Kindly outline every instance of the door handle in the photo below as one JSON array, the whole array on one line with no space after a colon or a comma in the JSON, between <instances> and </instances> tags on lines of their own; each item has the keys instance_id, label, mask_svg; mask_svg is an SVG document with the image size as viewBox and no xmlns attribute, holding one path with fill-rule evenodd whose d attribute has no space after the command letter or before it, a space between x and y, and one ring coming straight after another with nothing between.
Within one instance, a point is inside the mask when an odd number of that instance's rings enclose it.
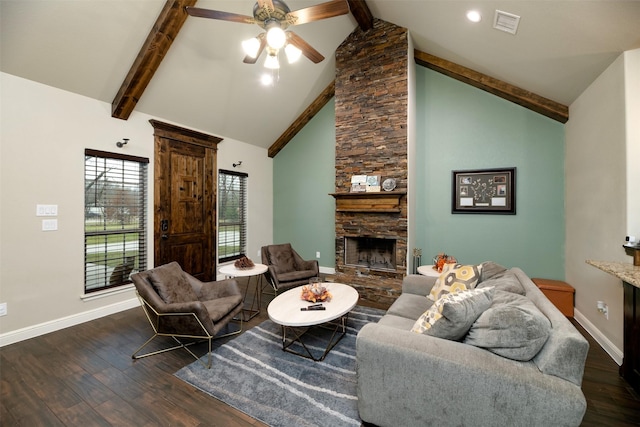
<instances>
[{"instance_id":1,"label":"door handle","mask_svg":"<svg viewBox=\"0 0 640 427\"><path fill-rule=\"evenodd\" d=\"M167 240L169 236L166 234L162 234L161 237L163 240Z\"/></svg>"}]
</instances>

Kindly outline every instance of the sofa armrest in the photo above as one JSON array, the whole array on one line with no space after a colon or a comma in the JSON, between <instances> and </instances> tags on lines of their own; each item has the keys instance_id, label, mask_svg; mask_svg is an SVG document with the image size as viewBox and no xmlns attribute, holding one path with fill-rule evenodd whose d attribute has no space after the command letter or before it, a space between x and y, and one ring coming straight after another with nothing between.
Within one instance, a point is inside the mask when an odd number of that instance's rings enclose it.
<instances>
[{"instance_id":1,"label":"sofa armrest","mask_svg":"<svg viewBox=\"0 0 640 427\"><path fill-rule=\"evenodd\" d=\"M518 362L501 357L482 349L458 342L422 335L379 324L366 324L357 335L356 350L358 385L358 407L362 420L379 426L468 425L519 425L524 418L532 425L579 425L586 409L586 401L579 387L572 383L553 376L541 374L533 363Z\"/></svg>"},{"instance_id":2,"label":"sofa armrest","mask_svg":"<svg viewBox=\"0 0 640 427\"><path fill-rule=\"evenodd\" d=\"M424 296L428 295L435 284L437 277L427 276L422 275L418 274L409 274L403 279L402 286L402 292L407 293Z\"/></svg>"}]
</instances>

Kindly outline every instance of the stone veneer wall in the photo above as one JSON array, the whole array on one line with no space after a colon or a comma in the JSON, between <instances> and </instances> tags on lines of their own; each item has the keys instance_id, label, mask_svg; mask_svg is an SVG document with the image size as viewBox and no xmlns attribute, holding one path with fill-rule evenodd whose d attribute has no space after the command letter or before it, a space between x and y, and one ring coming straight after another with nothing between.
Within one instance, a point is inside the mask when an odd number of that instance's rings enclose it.
<instances>
[{"instance_id":1,"label":"stone veneer wall","mask_svg":"<svg viewBox=\"0 0 640 427\"><path fill-rule=\"evenodd\" d=\"M404 28L376 19L373 28L365 33L359 27L343 42L336 52L335 108L336 124L336 193L350 192L351 175L380 175L382 180L395 177L397 191L407 191L407 160L408 82L408 31ZM407 196L401 198L401 213L336 212L336 281L354 285L363 299L389 305L400 293L402 279L406 273L407 243ZM344 265L344 236L391 237L397 239L396 259L398 264L394 272L367 271Z\"/></svg>"}]
</instances>

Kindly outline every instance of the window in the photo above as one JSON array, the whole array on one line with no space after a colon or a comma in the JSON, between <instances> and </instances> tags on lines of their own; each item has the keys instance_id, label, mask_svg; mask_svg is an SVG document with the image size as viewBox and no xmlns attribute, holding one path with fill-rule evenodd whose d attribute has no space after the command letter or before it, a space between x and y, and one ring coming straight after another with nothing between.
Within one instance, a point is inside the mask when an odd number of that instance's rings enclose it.
<instances>
[{"instance_id":1,"label":"window","mask_svg":"<svg viewBox=\"0 0 640 427\"><path fill-rule=\"evenodd\" d=\"M246 212L247 184L248 174L231 171L220 170L218 180L218 259L220 263L234 260L246 255L246 240L247 218Z\"/></svg>"},{"instance_id":2,"label":"window","mask_svg":"<svg viewBox=\"0 0 640 427\"><path fill-rule=\"evenodd\" d=\"M129 275L133 272L146 270L146 227L147 171L148 159L86 149L85 157L85 294L130 283Z\"/></svg>"}]
</instances>

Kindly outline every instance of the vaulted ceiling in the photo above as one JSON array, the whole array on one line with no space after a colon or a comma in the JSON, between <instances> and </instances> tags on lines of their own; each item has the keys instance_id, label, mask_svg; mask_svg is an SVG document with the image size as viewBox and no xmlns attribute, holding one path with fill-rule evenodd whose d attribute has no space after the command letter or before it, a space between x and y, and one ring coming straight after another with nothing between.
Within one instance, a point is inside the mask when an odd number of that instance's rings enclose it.
<instances>
[{"instance_id":1,"label":"vaulted ceiling","mask_svg":"<svg viewBox=\"0 0 640 427\"><path fill-rule=\"evenodd\" d=\"M640 47L640 1L601 0L563 1L529 0L510 1L398 0L355 0L350 3L364 3L374 17L408 28L416 50L567 106L623 51ZM187 16L164 57L150 56L149 61L157 61L157 70L133 107L138 111L221 137L235 139L266 148L272 146L333 81L335 63L333 55L337 47L359 25L352 13L295 27L295 31L327 58L317 65L304 58L292 65L282 64L276 86L261 86L260 76L265 70L260 59L255 65L244 64L240 42L257 35L261 30L256 26ZM168 41L163 30L153 27L165 6L165 0L0 0L0 69L4 72L110 103L114 101L150 33L156 32L158 38L149 45L152 52ZM197 7L250 15L255 0L198 0ZM492 28L496 9L521 16L518 32L514 35ZM318 4L324 0L286 0L293 11ZM482 15L482 20L474 25L464 17L468 9L477 9Z\"/></svg>"}]
</instances>

